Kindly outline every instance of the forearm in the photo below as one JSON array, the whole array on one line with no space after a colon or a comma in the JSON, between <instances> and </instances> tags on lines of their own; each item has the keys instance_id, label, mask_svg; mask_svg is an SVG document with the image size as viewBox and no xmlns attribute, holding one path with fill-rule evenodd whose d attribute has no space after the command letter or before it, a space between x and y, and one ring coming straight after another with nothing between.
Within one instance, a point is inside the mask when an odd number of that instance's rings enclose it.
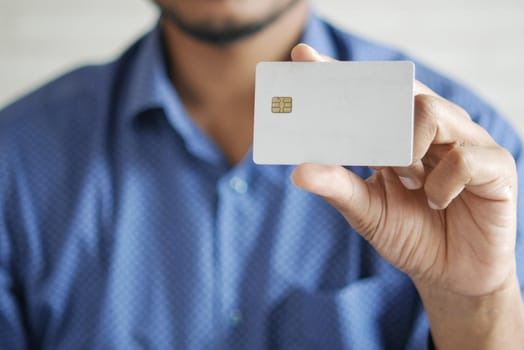
<instances>
[{"instance_id":1,"label":"forearm","mask_svg":"<svg viewBox=\"0 0 524 350\"><path fill-rule=\"evenodd\" d=\"M507 349L524 349L524 306L518 281L516 277L508 282L507 286L490 295L478 297L467 297L418 285L417 288L422 298L429 320L434 344L438 350L453 349Z\"/></svg>"}]
</instances>

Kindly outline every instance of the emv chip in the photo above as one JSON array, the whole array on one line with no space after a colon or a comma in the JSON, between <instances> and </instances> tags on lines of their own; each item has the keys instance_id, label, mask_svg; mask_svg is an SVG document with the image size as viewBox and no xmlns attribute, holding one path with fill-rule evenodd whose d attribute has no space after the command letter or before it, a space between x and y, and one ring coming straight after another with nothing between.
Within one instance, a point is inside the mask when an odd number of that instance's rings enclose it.
<instances>
[{"instance_id":1,"label":"emv chip","mask_svg":"<svg viewBox=\"0 0 524 350\"><path fill-rule=\"evenodd\" d=\"M291 113L292 111L292 97L273 97L272 100L272 112L275 113Z\"/></svg>"}]
</instances>

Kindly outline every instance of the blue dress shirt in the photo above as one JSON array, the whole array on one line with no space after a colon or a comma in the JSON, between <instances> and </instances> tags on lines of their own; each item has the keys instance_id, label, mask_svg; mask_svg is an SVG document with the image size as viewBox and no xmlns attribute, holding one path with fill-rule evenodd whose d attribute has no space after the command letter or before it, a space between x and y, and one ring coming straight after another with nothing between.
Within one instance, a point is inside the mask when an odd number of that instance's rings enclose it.
<instances>
[{"instance_id":1,"label":"blue dress shirt","mask_svg":"<svg viewBox=\"0 0 524 350\"><path fill-rule=\"evenodd\" d=\"M382 259L346 222L339 213L318 197L295 188L289 180L292 166L255 166L249 153L235 168L229 165L220 149L191 121L166 73L160 31L158 26L111 64L81 68L62 77L6 108L0 114L0 349L253 349L424 349L427 345L429 326L419 298L409 278ZM417 78L465 109L516 157L522 177L521 143L513 130L495 111L464 88L417 63ZM343 32L311 14L302 39L323 53L345 60L388 60L411 59L403 54ZM523 243L519 237L517 248L520 280L524 281ZM352 168L364 178L371 174L368 168ZM522 234L522 219L517 226Z\"/></svg>"}]
</instances>

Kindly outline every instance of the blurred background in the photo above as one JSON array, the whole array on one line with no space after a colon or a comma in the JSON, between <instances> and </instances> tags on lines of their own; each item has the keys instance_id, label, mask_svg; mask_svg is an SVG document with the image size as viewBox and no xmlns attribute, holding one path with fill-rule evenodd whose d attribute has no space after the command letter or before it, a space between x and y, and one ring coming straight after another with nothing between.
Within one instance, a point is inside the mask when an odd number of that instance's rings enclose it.
<instances>
[{"instance_id":1,"label":"blurred background","mask_svg":"<svg viewBox=\"0 0 524 350\"><path fill-rule=\"evenodd\" d=\"M446 0L421 2L413 0L370 0L364 1L342 0L318 0L312 2L319 12L344 28L369 38L401 48L435 68L470 87L504 113L524 136L524 0ZM158 15L148 0L92 0L88 1L72 0L0 0L0 108L20 96L48 80L81 64L102 62L113 58L153 25Z\"/></svg>"}]
</instances>

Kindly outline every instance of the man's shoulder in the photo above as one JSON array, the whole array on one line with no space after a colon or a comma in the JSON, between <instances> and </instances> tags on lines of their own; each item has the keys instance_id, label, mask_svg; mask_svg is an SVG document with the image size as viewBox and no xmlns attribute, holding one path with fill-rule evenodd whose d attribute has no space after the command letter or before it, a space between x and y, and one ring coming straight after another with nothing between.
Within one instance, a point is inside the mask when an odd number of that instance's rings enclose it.
<instances>
[{"instance_id":1,"label":"man's shoulder","mask_svg":"<svg viewBox=\"0 0 524 350\"><path fill-rule=\"evenodd\" d=\"M408 60L414 62L416 66L416 78L441 96L466 110L473 120L488 130L497 141L512 150L521 146L515 131L503 116L490 104L471 89L456 80L445 75L413 56L398 49L360 36L342 29L326 21L325 24L330 32L337 49L338 59L345 60ZM514 140L511 144L507 144L510 140Z\"/></svg>"},{"instance_id":2,"label":"man's shoulder","mask_svg":"<svg viewBox=\"0 0 524 350\"><path fill-rule=\"evenodd\" d=\"M43 85L0 110L0 131L11 128L24 127L26 128L43 123L58 127L69 124L92 123L96 117L102 115L110 107L117 97L117 85L121 85L126 70L135 55L141 40L139 40L118 58L106 63L95 65L88 65L77 68Z\"/></svg>"},{"instance_id":3,"label":"man's shoulder","mask_svg":"<svg viewBox=\"0 0 524 350\"><path fill-rule=\"evenodd\" d=\"M405 52L394 47L363 37L359 35L340 28L326 21L325 23L332 35L335 44L337 48L338 59L344 60L363 61L376 61L407 60L414 62L416 66L416 77L440 95L448 99L461 104L466 104L465 108L478 109L491 108L488 104L476 95L469 89L455 80L448 77L429 66L428 64Z\"/></svg>"},{"instance_id":4,"label":"man's shoulder","mask_svg":"<svg viewBox=\"0 0 524 350\"><path fill-rule=\"evenodd\" d=\"M102 90L108 89L108 83L113 69L114 63L95 66L86 66L75 69L23 96L0 111L0 128L13 127L17 125L27 125L27 123L37 122L55 123L65 117L72 119L98 107L100 98L106 93ZM82 113L74 113L79 111Z\"/></svg>"},{"instance_id":5,"label":"man's shoulder","mask_svg":"<svg viewBox=\"0 0 524 350\"><path fill-rule=\"evenodd\" d=\"M45 176L59 173L66 168L83 160L79 155L91 154L94 146L99 148L111 127L112 118L116 118L116 101L118 101L119 88L124 84L127 68L134 56L130 49L117 59L104 64L84 66L69 72L47 83L0 110L0 168L8 164L11 172L16 165L32 169L48 169L50 163L56 168L51 172L47 171L40 175Z\"/></svg>"},{"instance_id":6,"label":"man's shoulder","mask_svg":"<svg viewBox=\"0 0 524 350\"><path fill-rule=\"evenodd\" d=\"M101 105L99 100L105 93L106 85L112 70L112 64L95 66L87 66L75 69L23 96L0 111L0 161L8 159L22 159L31 164L36 160L47 157L57 157L67 149L71 148L76 142L80 144L90 129L89 124L95 122L97 111Z\"/></svg>"}]
</instances>

